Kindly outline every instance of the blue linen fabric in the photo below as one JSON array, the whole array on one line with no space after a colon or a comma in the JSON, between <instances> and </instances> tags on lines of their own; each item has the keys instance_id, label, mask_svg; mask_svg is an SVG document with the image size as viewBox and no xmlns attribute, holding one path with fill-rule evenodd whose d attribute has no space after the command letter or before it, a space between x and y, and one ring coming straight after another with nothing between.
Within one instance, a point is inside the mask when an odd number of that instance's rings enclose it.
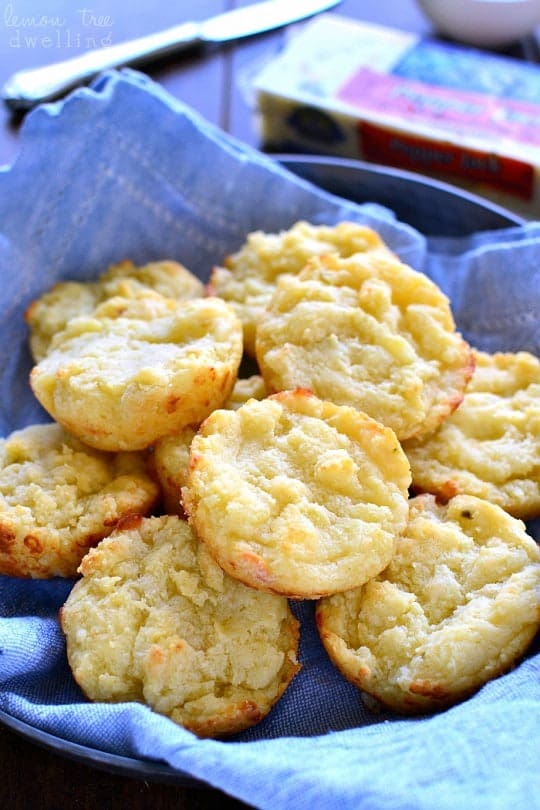
<instances>
[{"instance_id":1,"label":"blue linen fabric","mask_svg":"<svg viewBox=\"0 0 540 810\"><path fill-rule=\"evenodd\" d=\"M59 279L89 279L113 262L128 257L138 262L167 257L179 259L205 280L212 265L240 246L248 232L259 228L272 231L287 227L300 218L327 224L347 218L374 226L403 260L433 276L451 298L459 327L474 345L488 350L525 348L540 355L539 307L540 225L536 224L459 239L426 239L378 205L348 203L300 181L270 159L221 133L138 72L108 72L89 89L76 90L65 102L41 106L29 115L22 132L20 154L15 164L0 171L0 255L3 361L0 371L0 424L2 435L30 423L49 419L33 399L27 380L31 365L23 313L30 302ZM516 669L489 683L471 699L436 716L407 719L365 705L359 692L336 671L319 642L313 618L314 603L307 601L291 605L301 622L301 672L263 723L227 741L201 740L141 704L89 704L71 678L57 614L73 583L68 580L33 581L0 576L0 708L11 717L67 741L125 757L165 763L180 773L206 782L258 808L353 810L538 807L540 776L534 744L540 727L540 656L537 643Z\"/></svg>"}]
</instances>

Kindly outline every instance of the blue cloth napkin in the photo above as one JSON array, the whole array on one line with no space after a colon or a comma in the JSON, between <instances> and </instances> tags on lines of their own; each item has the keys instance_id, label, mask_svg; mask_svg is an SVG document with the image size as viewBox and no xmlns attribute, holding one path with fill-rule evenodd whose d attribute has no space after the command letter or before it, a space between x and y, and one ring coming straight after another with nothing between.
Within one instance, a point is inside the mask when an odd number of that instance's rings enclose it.
<instances>
[{"instance_id":1,"label":"blue cloth napkin","mask_svg":"<svg viewBox=\"0 0 540 810\"><path fill-rule=\"evenodd\" d=\"M30 114L22 131L21 152L15 164L0 171L0 256L3 360L0 372L0 425L3 435L32 422L49 420L31 396L27 377L31 366L23 314L29 303L58 279L93 277L110 263L127 257L139 262L166 257L177 258L203 277L253 229L278 230L301 218L317 223L351 219L372 225L405 261L430 274L450 295L458 323L467 338L478 348L540 351L540 226L536 224L459 239L424 238L378 205L356 205L329 195L292 176L270 159L228 137L137 72L106 73L91 89L78 90L62 103L43 106ZM85 700L70 675L56 613L72 587L71 580L29 581L0 577L0 709L10 717L67 741L136 760L160 762L189 777L209 783L258 808L349 810L539 807L540 773L535 747L540 727L540 657L537 644L517 669L483 687L475 697L439 715L408 720L366 707L359 692L333 668L319 641L313 619L313 602L296 603L292 606L301 622L301 671L273 711L260 725L227 741L201 740L140 704L94 705Z\"/></svg>"}]
</instances>

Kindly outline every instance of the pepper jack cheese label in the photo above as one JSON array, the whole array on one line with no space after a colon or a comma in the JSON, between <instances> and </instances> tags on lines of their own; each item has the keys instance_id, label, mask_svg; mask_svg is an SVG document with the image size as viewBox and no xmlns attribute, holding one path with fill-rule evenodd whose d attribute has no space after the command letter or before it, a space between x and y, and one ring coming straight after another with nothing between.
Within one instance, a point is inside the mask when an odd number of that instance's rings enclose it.
<instances>
[{"instance_id":1,"label":"pepper jack cheese label","mask_svg":"<svg viewBox=\"0 0 540 810\"><path fill-rule=\"evenodd\" d=\"M540 214L540 191L536 177L540 159L540 68L505 56L420 37L410 33L328 14L316 19L293 38L282 54L267 65L255 79L264 143L269 149L302 151L353 157L424 173L464 186L532 217Z\"/></svg>"}]
</instances>

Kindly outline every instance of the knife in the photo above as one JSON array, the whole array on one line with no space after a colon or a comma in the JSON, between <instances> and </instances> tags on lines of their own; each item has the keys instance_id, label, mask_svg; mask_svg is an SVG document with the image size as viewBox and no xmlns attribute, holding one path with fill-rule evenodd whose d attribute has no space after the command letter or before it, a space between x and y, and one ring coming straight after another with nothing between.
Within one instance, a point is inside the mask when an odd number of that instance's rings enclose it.
<instances>
[{"instance_id":1,"label":"knife","mask_svg":"<svg viewBox=\"0 0 540 810\"><path fill-rule=\"evenodd\" d=\"M54 99L71 89L88 81L104 70L122 66L139 64L155 58L167 56L190 47L214 44L222 44L269 31L317 14L338 4L339 0L267 0L218 15L201 22L186 22L165 30L112 46L87 52L77 57L35 69L22 70L12 75L3 86L1 93L6 104L13 109L25 110L41 102Z\"/></svg>"}]
</instances>

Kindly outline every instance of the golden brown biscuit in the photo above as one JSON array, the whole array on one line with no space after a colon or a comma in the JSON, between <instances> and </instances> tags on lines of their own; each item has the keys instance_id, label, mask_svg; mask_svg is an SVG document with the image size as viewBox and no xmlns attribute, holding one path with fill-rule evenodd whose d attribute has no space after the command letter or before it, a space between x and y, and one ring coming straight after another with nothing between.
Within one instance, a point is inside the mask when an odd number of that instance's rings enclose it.
<instances>
[{"instance_id":1,"label":"golden brown biscuit","mask_svg":"<svg viewBox=\"0 0 540 810\"><path fill-rule=\"evenodd\" d=\"M350 222L342 222L335 226L323 225L313 225L301 220L287 230L277 233L266 233L259 231L249 234L245 243L240 250L226 258L223 267L214 267L208 289L213 294L222 297L232 305L242 321L244 329L244 343L246 352L253 356L255 352L255 337L256 327L273 293L278 279L284 274L298 274L311 257L333 252L344 257L374 251L389 255L393 255L379 235L370 227Z\"/></svg>"},{"instance_id":2,"label":"golden brown biscuit","mask_svg":"<svg viewBox=\"0 0 540 810\"><path fill-rule=\"evenodd\" d=\"M182 503L181 489L185 486L188 472L191 442L199 427L189 426L172 435L159 440L154 446L152 456L152 466L156 477L160 484L164 509L169 514L185 515ZM261 375L253 375L249 377L237 379L229 398L223 407L227 409L237 409L251 398L262 399L266 396L266 389Z\"/></svg>"},{"instance_id":3,"label":"golden brown biscuit","mask_svg":"<svg viewBox=\"0 0 540 810\"><path fill-rule=\"evenodd\" d=\"M409 465L393 432L356 410L316 399L310 392L295 390L258 401L252 399L235 411L219 410L210 415L192 441L188 481L181 494L192 526L227 573L256 588L297 598L311 598L355 587L381 571L391 559L396 535L404 528L408 510L407 498L410 475Z\"/></svg>"},{"instance_id":4,"label":"golden brown biscuit","mask_svg":"<svg viewBox=\"0 0 540 810\"><path fill-rule=\"evenodd\" d=\"M400 714L438 710L463 699L511 667L525 651L540 625L540 554L535 541L526 533L524 524L489 502L467 495L456 496L445 506L437 504L433 495L422 495L411 500L409 526L399 539L393 559L385 572L360 588L324 599L317 605L316 614L321 638L333 662L351 682Z\"/></svg>"},{"instance_id":5,"label":"golden brown biscuit","mask_svg":"<svg viewBox=\"0 0 540 810\"><path fill-rule=\"evenodd\" d=\"M131 260L124 260L116 264L111 265L104 273L100 275L98 281L102 283L107 297L112 297L107 286L110 282L133 280L144 286L151 288L165 297L181 300L188 300L204 296L204 286L200 279L179 262L172 260L153 261L146 264L137 266ZM113 283L111 288L114 295L118 294Z\"/></svg>"},{"instance_id":6,"label":"golden brown biscuit","mask_svg":"<svg viewBox=\"0 0 540 810\"><path fill-rule=\"evenodd\" d=\"M120 519L131 514L147 514L157 502L159 493L157 486L147 474L144 455L137 453L107 454L87 447L56 424L42 424L28 427L0 440L0 573L22 577L45 578L56 576L74 576L81 559L88 549L110 533Z\"/></svg>"},{"instance_id":7,"label":"golden brown biscuit","mask_svg":"<svg viewBox=\"0 0 540 810\"><path fill-rule=\"evenodd\" d=\"M400 440L433 431L459 404L473 369L470 347L456 331L448 300L432 281L396 259L379 254L357 254L346 260L333 255L314 258L298 276L287 275L280 279L263 321L257 328L256 351L260 370L270 392L300 387L309 388L318 396L338 404L356 407L394 430Z\"/></svg>"},{"instance_id":8,"label":"golden brown biscuit","mask_svg":"<svg viewBox=\"0 0 540 810\"><path fill-rule=\"evenodd\" d=\"M526 520L540 515L540 360L527 352L489 354L476 351L476 368L460 406L435 432L424 439L405 442L404 447L410 461L415 491L431 492L445 500L459 493L473 494L497 504L514 516Z\"/></svg>"},{"instance_id":9,"label":"golden brown biscuit","mask_svg":"<svg viewBox=\"0 0 540 810\"><path fill-rule=\"evenodd\" d=\"M30 329L30 347L35 360L39 361L47 354L51 341L55 334L63 330L72 317L90 314L102 301L114 296L130 297L134 292L142 287L148 287L167 297L179 299L189 299L200 297L205 293L202 282L181 264L168 260L148 263L142 266L136 266L130 261L126 260L115 265L111 265L96 281L88 282L67 281L58 283L29 306L25 314L26 320Z\"/></svg>"},{"instance_id":10,"label":"golden brown biscuit","mask_svg":"<svg viewBox=\"0 0 540 810\"><path fill-rule=\"evenodd\" d=\"M298 625L284 598L255 591L228 577L210 558L205 547L198 543L187 523L174 516L129 520L83 559L80 570L84 577L76 584L61 611L61 625L66 636L68 659L75 679L90 700L113 702L138 700L202 737L217 736L240 731L262 720L290 683L297 670Z\"/></svg>"},{"instance_id":11,"label":"golden brown biscuit","mask_svg":"<svg viewBox=\"0 0 540 810\"><path fill-rule=\"evenodd\" d=\"M87 444L105 450L135 450L147 447L163 436L170 435L188 425L199 423L213 410L227 400L234 384L242 353L242 330L236 315L222 299L206 298L183 301L169 300L150 290L140 290L129 298L109 298L88 316L71 319L64 330L54 337L48 355L32 369L30 381L34 394L51 416Z\"/></svg>"}]
</instances>

